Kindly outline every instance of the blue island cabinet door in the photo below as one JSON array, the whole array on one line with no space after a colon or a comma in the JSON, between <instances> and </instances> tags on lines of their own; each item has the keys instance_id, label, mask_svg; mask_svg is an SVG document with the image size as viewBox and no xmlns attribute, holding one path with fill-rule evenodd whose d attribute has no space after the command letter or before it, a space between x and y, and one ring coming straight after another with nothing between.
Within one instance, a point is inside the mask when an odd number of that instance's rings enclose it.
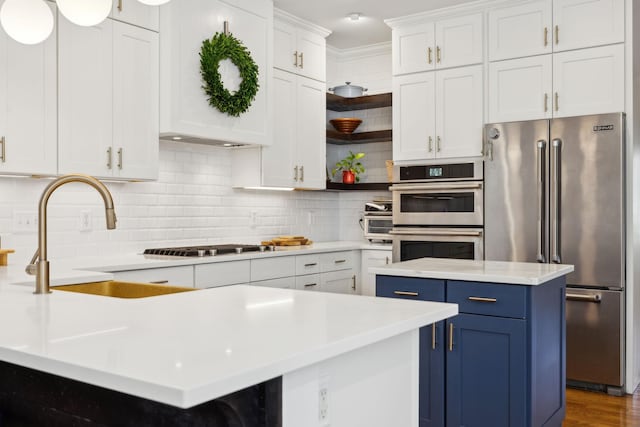
<instances>
[{"instance_id":1,"label":"blue island cabinet door","mask_svg":"<svg viewBox=\"0 0 640 427\"><path fill-rule=\"evenodd\" d=\"M447 348L446 363L447 387L446 391L447 407L446 411L447 427L515 427L526 426L528 417L526 401L528 402L526 324L524 320L465 314L462 314L446 321Z\"/></svg>"},{"instance_id":2,"label":"blue island cabinet door","mask_svg":"<svg viewBox=\"0 0 640 427\"><path fill-rule=\"evenodd\" d=\"M419 427L442 427L446 424L444 420L445 410L445 344L444 322L438 322L433 325L426 326L420 329L419 394ZM443 280L437 280L388 276L377 276L376 283L376 296L440 302L445 302L445 284Z\"/></svg>"}]
</instances>

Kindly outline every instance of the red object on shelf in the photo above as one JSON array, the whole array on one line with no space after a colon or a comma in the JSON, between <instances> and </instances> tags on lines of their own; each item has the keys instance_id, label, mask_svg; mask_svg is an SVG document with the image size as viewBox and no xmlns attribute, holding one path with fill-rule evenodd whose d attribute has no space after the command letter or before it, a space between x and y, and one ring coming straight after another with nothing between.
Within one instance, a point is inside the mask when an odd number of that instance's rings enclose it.
<instances>
[{"instance_id":1,"label":"red object on shelf","mask_svg":"<svg viewBox=\"0 0 640 427\"><path fill-rule=\"evenodd\" d=\"M345 184L354 184L355 180L355 176L353 172L348 170L344 170L346 171L343 171L342 182Z\"/></svg>"}]
</instances>

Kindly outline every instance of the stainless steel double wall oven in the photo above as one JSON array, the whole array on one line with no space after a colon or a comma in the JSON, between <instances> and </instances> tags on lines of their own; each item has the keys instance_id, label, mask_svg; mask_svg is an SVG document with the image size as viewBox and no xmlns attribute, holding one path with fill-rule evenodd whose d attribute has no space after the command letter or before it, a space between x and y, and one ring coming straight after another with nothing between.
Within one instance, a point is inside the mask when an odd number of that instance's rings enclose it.
<instances>
[{"instance_id":1,"label":"stainless steel double wall oven","mask_svg":"<svg viewBox=\"0 0 640 427\"><path fill-rule=\"evenodd\" d=\"M393 200L393 228L391 232L393 244L393 262L426 257L469 259L484 259L483 228L484 222L483 161L450 164L407 166L396 166L394 170L394 184L391 188Z\"/></svg>"}]
</instances>

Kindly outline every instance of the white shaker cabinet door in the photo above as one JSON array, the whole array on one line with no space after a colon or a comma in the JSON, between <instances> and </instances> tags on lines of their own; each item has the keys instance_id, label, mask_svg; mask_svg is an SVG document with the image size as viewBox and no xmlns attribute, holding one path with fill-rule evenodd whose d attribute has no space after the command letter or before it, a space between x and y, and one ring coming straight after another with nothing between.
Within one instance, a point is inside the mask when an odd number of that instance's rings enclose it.
<instances>
[{"instance_id":1,"label":"white shaker cabinet door","mask_svg":"<svg viewBox=\"0 0 640 427\"><path fill-rule=\"evenodd\" d=\"M296 116L296 99L298 75L274 68L274 76L273 81L274 91L277 95L274 99L274 137L272 146L262 147L262 185L269 187L293 187L297 184L294 180L294 173L297 135Z\"/></svg>"},{"instance_id":2,"label":"white shaker cabinet door","mask_svg":"<svg viewBox=\"0 0 640 427\"><path fill-rule=\"evenodd\" d=\"M347 270L335 271L321 274L321 284L320 288L322 292L327 292L349 294L358 294L357 285L357 276L352 268Z\"/></svg>"},{"instance_id":3,"label":"white shaker cabinet door","mask_svg":"<svg viewBox=\"0 0 640 427\"><path fill-rule=\"evenodd\" d=\"M0 138L0 174L55 174L57 170L57 117L56 94L56 29L43 44L25 45L12 40L0 26ZM55 14L55 4L47 3L52 8Z\"/></svg>"},{"instance_id":4,"label":"white shaker cabinet door","mask_svg":"<svg viewBox=\"0 0 640 427\"><path fill-rule=\"evenodd\" d=\"M470 157L482 155L483 101L483 88L482 65L440 71L436 72L436 157L441 158Z\"/></svg>"},{"instance_id":5,"label":"white shaker cabinet door","mask_svg":"<svg viewBox=\"0 0 640 427\"><path fill-rule=\"evenodd\" d=\"M156 31L159 30L159 6L149 6L142 3L137 0L114 0L111 15L110 15L113 19Z\"/></svg>"},{"instance_id":6,"label":"white shaker cabinet door","mask_svg":"<svg viewBox=\"0 0 640 427\"><path fill-rule=\"evenodd\" d=\"M435 158L435 103L435 71L416 74L393 78L393 127L394 131L393 138L393 160L417 160Z\"/></svg>"},{"instance_id":7,"label":"white shaker cabinet door","mask_svg":"<svg viewBox=\"0 0 640 427\"><path fill-rule=\"evenodd\" d=\"M159 152L159 54L158 33L148 30L119 22L114 22L114 37L113 46L114 56L113 79L113 126L114 176L130 179L156 179L158 174Z\"/></svg>"},{"instance_id":8,"label":"white shaker cabinet door","mask_svg":"<svg viewBox=\"0 0 640 427\"><path fill-rule=\"evenodd\" d=\"M436 43L435 54L436 68L440 69L445 68L481 63L483 59L483 30L482 19L483 15L480 13L471 15L459 17L438 21L435 25L435 37Z\"/></svg>"},{"instance_id":9,"label":"white shaker cabinet door","mask_svg":"<svg viewBox=\"0 0 640 427\"><path fill-rule=\"evenodd\" d=\"M289 23L278 20L274 20L274 31L273 35L274 39L274 67L278 69L294 73L298 73L298 60L299 62L297 47L297 28ZM277 89L274 93L278 93Z\"/></svg>"},{"instance_id":10,"label":"white shaker cabinet door","mask_svg":"<svg viewBox=\"0 0 640 427\"><path fill-rule=\"evenodd\" d=\"M95 26L87 27L75 25L59 14L58 19L58 61L59 73L58 86L59 124L59 142L58 153L59 173L83 173L103 177L112 177L115 165L115 154L112 147L113 99L112 77L113 63L113 21L108 19Z\"/></svg>"},{"instance_id":11,"label":"white shaker cabinet door","mask_svg":"<svg viewBox=\"0 0 640 427\"><path fill-rule=\"evenodd\" d=\"M554 117L563 117L590 114L610 113L624 111L625 105L624 76L624 44L608 46L560 53L554 55L553 62L554 101L553 112Z\"/></svg>"},{"instance_id":12,"label":"white shaker cabinet door","mask_svg":"<svg viewBox=\"0 0 640 427\"><path fill-rule=\"evenodd\" d=\"M540 0L521 4L516 6L504 7L491 10L488 14L488 32L489 60L493 61L537 55L552 52L552 0Z\"/></svg>"},{"instance_id":13,"label":"white shaker cabinet door","mask_svg":"<svg viewBox=\"0 0 640 427\"><path fill-rule=\"evenodd\" d=\"M297 138L295 142L297 155L298 176L295 186L299 188L316 189L326 189L326 126L324 118L326 117L326 84L308 78L298 77L296 108L297 112L295 122L290 122L288 126L297 126Z\"/></svg>"},{"instance_id":14,"label":"white shaker cabinet door","mask_svg":"<svg viewBox=\"0 0 640 427\"><path fill-rule=\"evenodd\" d=\"M552 80L552 56L551 54L490 63L489 68L489 122L501 122L552 118L552 97L553 93Z\"/></svg>"},{"instance_id":15,"label":"white shaker cabinet door","mask_svg":"<svg viewBox=\"0 0 640 427\"><path fill-rule=\"evenodd\" d=\"M303 76L319 81L326 82L326 41L324 37L309 31L298 29L297 34L297 61L298 73Z\"/></svg>"},{"instance_id":16,"label":"white shaker cabinet door","mask_svg":"<svg viewBox=\"0 0 640 427\"><path fill-rule=\"evenodd\" d=\"M382 266L390 263L392 255L391 253L391 249L387 250L362 250L362 259L361 264L362 268L361 273L361 295L374 296L376 295L376 285L375 281L376 275L369 272L369 268Z\"/></svg>"},{"instance_id":17,"label":"white shaker cabinet door","mask_svg":"<svg viewBox=\"0 0 640 427\"><path fill-rule=\"evenodd\" d=\"M553 5L554 31L553 40L555 52L623 42L625 26L624 14L625 0L554 0Z\"/></svg>"},{"instance_id":18,"label":"white shaker cabinet door","mask_svg":"<svg viewBox=\"0 0 640 427\"><path fill-rule=\"evenodd\" d=\"M435 68L435 30L433 22L425 24L394 29L392 33L392 63L393 75L399 75L431 70Z\"/></svg>"}]
</instances>

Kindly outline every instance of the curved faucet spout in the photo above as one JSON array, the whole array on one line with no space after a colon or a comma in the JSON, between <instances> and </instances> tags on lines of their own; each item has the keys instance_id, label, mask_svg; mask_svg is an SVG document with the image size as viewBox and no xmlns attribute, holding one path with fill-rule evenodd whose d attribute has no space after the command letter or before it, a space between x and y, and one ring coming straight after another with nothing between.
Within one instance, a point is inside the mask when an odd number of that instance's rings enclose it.
<instances>
[{"instance_id":1,"label":"curved faucet spout","mask_svg":"<svg viewBox=\"0 0 640 427\"><path fill-rule=\"evenodd\" d=\"M38 233L38 248L26 270L27 274L36 275L36 294L45 294L50 293L49 268L49 262L47 259L47 208L48 200L55 190L65 184L73 182L85 183L97 190L102 197L105 207L107 229L116 229L116 218L113 200L111 194L105 185L97 179L91 176L79 174L69 174L60 177L50 183L43 192L39 202Z\"/></svg>"}]
</instances>

